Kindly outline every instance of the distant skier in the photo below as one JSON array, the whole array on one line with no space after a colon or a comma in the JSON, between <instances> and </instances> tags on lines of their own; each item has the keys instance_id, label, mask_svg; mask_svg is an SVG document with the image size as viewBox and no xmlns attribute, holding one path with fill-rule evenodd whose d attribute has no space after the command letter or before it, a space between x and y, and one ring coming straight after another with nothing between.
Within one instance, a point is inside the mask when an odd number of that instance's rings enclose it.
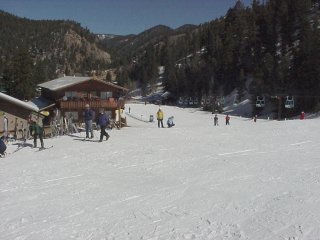
<instances>
[{"instance_id":1,"label":"distant skier","mask_svg":"<svg viewBox=\"0 0 320 240\"><path fill-rule=\"evenodd\" d=\"M164 128L163 123L164 114L161 109L160 107L157 113L158 127L159 129L160 127L160 123L161 125L161 127Z\"/></svg>"},{"instance_id":2,"label":"distant skier","mask_svg":"<svg viewBox=\"0 0 320 240\"><path fill-rule=\"evenodd\" d=\"M215 114L214 119L214 126L219 126L218 122L218 118L217 114Z\"/></svg>"},{"instance_id":3,"label":"distant skier","mask_svg":"<svg viewBox=\"0 0 320 240\"><path fill-rule=\"evenodd\" d=\"M305 114L303 110L300 114L300 120L304 120L305 118Z\"/></svg>"},{"instance_id":4,"label":"distant skier","mask_svg":"<svg viewBox=\"0 0 320 240\"><path fill-rule=\"evenodd\" d=\"M105 110L100 110L100 111L98 119L98 124L100 127L100 142L104 141L103 140L104 135L106 138L106 140L108 140L110 136L109 135L106 131L106 129L109 124L110 123L109 118L105 112L103 111Z\"/></svg>"},{"instance_id":5,"label":"distant skier","mask_svg":"<svg viewBox=\"0 0 320 240\"><path fill-rule=\"evenodd\" d=\"M226 125L230 125L230 116L227 114L225 118L226 122Z\"/></svg>"},{"instance_id":6,"label":"distant skier","mask_svg":"<svg viewBox=\"0 0 320 240\"><path fill-rule=\"evenodd\" d=\"M35 120L32 121L31 126L33 134L34 140L34 146L32 147L36 148L37 146L37 137L39 137L41 143L41 147L42 149L44 148L43 135L43 126L42 117L41 119L39 112Z\"/></svg>"},{"instance_id":7,"label":"distant skier","mask_svg":"<svg viewBox=\"0 0 320 240\"><path fill-rule=\"evenodd\" d=\"M7 149L5 142L4 143L3 138L4 137L0 138L0 157L4 157L5 155L6 147Z\"/></svg>"},{"instance_id":8,"label":"distant skier","mask_svg":"<svg viewBox=\"0 0 320 240\"><path fill-rule=\"evenodd\" d=\"M173 121L174 117L172 116L168 118L167 122L168 128L170 128L176 125L173 123Z\"/></svg>"},{"instance_id":9,"label":"distant skier","mask_svg":"<svg viewBox=\"0 0 320 240\"><path fill-rule=\"evenodd\" d=\"M255 115L253 119L254 122L258 121L257 120L257 115Z\"/></svg>"},{"instance_id":10,"label":"distant skier","mask_svg":"<svg viewBox=\"0 0 320 240\"><path fill-rule=\"evenodd\" d=\"M86 138L89 138L89 131L91 135L90 137L93 138L93 133L92 122L94 117L94 113L90 108L89 104L86 104L85 107L84 117L85 125L86 134Z\"/></svg>"}]
</instances>

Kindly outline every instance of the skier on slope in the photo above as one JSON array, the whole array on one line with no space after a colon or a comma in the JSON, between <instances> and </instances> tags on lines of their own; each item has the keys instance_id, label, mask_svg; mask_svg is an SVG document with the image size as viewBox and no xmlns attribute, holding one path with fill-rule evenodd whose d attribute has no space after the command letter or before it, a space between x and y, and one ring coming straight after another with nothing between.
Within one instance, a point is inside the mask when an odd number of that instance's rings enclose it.
<instances>
[{"instance_id":1,"label":"skier on slope","mask_svg":"<svg viewBox=\"0 0 320 240\"><path fill-rule=\"evenodd\" d=\"M100 127L100 142L104 141L103 140L104 135L106 138L106 140L108 140L110 136L109 135L106 131L106 129L109 124L110 123L109 118L106 113L105 113L103 109L101 109L99 115L98 119L98 123L97 123Z\"/></svg>"},{"instance_id":2,"label":"skier on slope","mask_svg":"<svg viewBox=\"0 0 320 240\"><path fill-rule=\"evenodd\" d=\"M226 125L230 125L230 116L227 114L225 118L226 122Z\"/></svg>"},{"instance_id":3,"label":"skier on slope","mask_svg":"<svg viewBox=\"0 0 320 240\"><path fill-rule=\"evenodd\" d=\"M43 127L42 116L41 118L40 113L38 113L35 119L32 120L31 127L33 133L34 141L34 146L32 147L36 148L37 146L37 137L39 136L40 141L41 145L41 149L45 148L44 147L43 136Z\"/></svg>"},{"instance_id":4,"label":"skier on slope","mask_svg":"<svg viewBox=\"0 0 320 240\"><path fill-rule=\"evenodd\" d=\"M217 114L215 114L214 119L214 126L219 126L218 122L218 118Z\"/></svg>"}]
</instances>

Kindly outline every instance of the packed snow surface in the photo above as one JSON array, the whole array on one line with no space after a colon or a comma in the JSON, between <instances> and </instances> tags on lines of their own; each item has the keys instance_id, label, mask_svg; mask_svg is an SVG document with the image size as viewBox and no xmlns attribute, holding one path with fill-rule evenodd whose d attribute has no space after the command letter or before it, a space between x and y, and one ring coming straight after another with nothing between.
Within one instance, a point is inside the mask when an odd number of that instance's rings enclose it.
<instances>
[{"instance_id":1,"label":"packed snow surface","mask_svg":"<svg viewBox=\"0 0 320 240\"><path fill-rule=\"evenodd\" d=\"M0 240L39 240L90 239L94 240L111 239L209 239L220 240L224 239L241 240L320 240L320 119L283 121L269 121L260 119L255 123L250 119L231 116L230 126L224 125L224 115L219 115L219 126L213 127L213 114L193 109L183 109L175 107L161 106L166 118L174 115L176 127L170 128L158 128L156 122L151 123L127 116L129 127L109 131L110 139L101 143L94 141L82 141L83 133L49 139L45 139L45 145L54 147L43 151L31 148L32 140L28 141L26 146L13 153L18 147L17 143L10 143L8 148L9 156L0 159ZM159 106L153 105L131 104L129 113L147 120L150 115L155 116ZM95 141L99 136L97 131Z\"/></svg>"}]
</instances>

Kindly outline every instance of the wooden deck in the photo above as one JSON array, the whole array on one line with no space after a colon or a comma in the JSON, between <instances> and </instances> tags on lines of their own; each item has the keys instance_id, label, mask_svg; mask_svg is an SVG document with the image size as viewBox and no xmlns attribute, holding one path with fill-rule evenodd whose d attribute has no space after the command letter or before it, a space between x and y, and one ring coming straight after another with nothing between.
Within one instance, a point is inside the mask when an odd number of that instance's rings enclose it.
<instances>
[{"instance_id":1,"label":"wooden deck","mask_svg":"<svg viewBox=\"0 0 320 240\"><path fill-rule=\"evenodd\" d=\"M69 100L63 101L65 100L59 100L60 108L62 110L66 110L85 109L85 105L88 104L89 104L90 108L99 108L110 109L114 109L118 108L118 102L116 99L112 98L111 98L107 100L96 99L86 100Z\"/></svg>"}]
</instances>

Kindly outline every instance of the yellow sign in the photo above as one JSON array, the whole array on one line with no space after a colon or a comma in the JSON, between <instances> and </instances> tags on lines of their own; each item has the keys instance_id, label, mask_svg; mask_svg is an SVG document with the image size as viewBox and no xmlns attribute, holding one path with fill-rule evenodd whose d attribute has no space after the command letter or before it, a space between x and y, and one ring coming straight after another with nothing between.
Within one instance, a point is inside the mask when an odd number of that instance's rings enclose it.
<instances>
[{"instance_id":1,"label":"yellow sign","mask_svg":"<svg viewBox=\"0 0 320 240\"><path fill-rule=\"evenodd\" d=\"M49 111L41 111L40 113L45 116L49 116L50 112L49 114Z\"/></svg>"}]
</instances>

